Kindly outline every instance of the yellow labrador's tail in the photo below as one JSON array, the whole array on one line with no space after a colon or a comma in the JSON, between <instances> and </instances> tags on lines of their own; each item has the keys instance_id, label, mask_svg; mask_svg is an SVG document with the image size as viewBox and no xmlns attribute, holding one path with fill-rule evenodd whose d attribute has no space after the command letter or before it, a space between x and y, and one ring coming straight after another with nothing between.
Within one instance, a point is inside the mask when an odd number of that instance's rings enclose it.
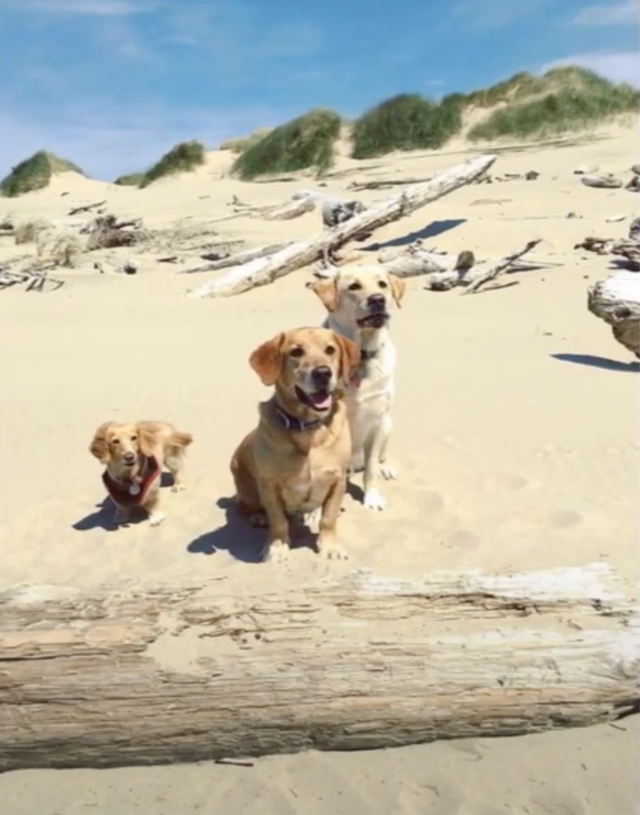
<instances>
[{"instance_id":1,"label":"yellow labrador's tail","mask_svg":"<svg viewBox=\"0 0 640 815\"><path fill-rule=\"evenodd\" d=\"M168 441L171 446L182 447L186 447L190 445L193 440L193 436L189 433L177 430L174 430Z\"/></svg>"}]
</instances>

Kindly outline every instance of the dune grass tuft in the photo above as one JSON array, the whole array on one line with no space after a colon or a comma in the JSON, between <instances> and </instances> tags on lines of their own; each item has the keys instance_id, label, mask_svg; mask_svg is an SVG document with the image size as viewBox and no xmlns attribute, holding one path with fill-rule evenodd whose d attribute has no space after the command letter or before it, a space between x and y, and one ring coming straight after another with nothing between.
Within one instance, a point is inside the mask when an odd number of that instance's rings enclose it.
<instances>
[{"instance_id":1,"label":"dune grass tuft","mask_svg":"<svg viewBox=\"0 0 640 815\"><path fill-rule=\"evenodd\" d=\"M125 186L131 186L140 187L145 177L144 171L139 173L132 173L123 175L118 177L114 182L116 185Z\"/></svg>"},{"instance_id":2,"label":"dune grass tuft","mask_svg":"<svg viewBox=\"0 0 640 815\"><path fill-rule=\"evenodd\" d=\"M47 151L42 150L37 152L17 165L12 170L0 183L0 194L6 197L16 197L29 192L45 188L50 182L53 174L70 171L84 174L80 168L72 162L58 157Z\"/></svg>"},{"instance_id":3,"label":"dune grass tuft","mask_svg":"<svg viewBox=\"0 0 640 815\"><path fill-rule=\"evenodd\" d=\"M561 75L559 68L555 75L549 78L556 83L557 90L551 90L532 100L511 104L495 110L470 130L467 137L472 141L493 140L507 137L527 139L548 137L581 130L624 113L637 112L640 104L640 92L628 85L611 83L596 74L581 86L571 82L575 78L568 72Z\"/></svg>"},{"instance_id":4,"label":"dune grass tuft","mask_svg":"<svg viewBox=\"0 0 640 815\"><path fill-rule=\"evenodd\" d=\"M249 136L229 139L221 143L219 147L220 150L226 150L236 154L240 154L256 144L272 132L272 128L259 128L251 133Z\"/></svg>"},{"instance_id":5,"label":"dune grass tuft","mask_svg":"<svg viewBox=\"0 0 640 815\"><path fill-rule=\"evenodd\" d=\"M397 150L438 149L462 128L463 96L458 94L445 97L439 104L419 95L403 94L387 100L366 112L355 121L352 132L352 157L358 159L369 158L382 155Z\"/></svg>"},{"instance_id":6,"label":"dune grass tuft","mask_svg":"<svg viewBox=\"0 0 640 815\"><path fill-rule=\"evenodd\" d=\"M206 153L204 145L198 140L187 141L176 145L170 150L155 164L145 172L139 186L144 187L161 178L173 174L192 171L205 163Z\"/></svg>"},{"instance_id":7,"label":"dune grass tuft","mask_svg":"<svg viewBox=\"0 0 640 815\"><path fill-rule=\"evenodd\" d=\"M300 117L276 128L240 154L234 163L232 171L244 180L250 180L259 176L313 169L320 175L327 171L332 165L335 157L335 143L340 134L341 118L335 111L324 109L315 109Z\"/></svg>"}]
</instances>

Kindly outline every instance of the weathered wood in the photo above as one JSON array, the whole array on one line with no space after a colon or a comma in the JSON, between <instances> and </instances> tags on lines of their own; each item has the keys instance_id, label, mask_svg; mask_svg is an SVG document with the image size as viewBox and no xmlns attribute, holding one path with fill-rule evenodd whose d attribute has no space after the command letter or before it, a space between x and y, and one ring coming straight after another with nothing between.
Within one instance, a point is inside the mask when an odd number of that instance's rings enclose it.
<instances>
[{"instance_id":1,"label":"weathered wood","mask_svg":"<svg viewBox=\"0 0 640 815\"><path fill-rule=\"evenodd\" d=\"M230 296L239 294L257 286L265 285L298 269L322 259L327 247L337 249L358 236L372 231L413 212L421 207L466 184L488 169L498 157L494 153L475 158L440 174L428 182L407 188L400 194L387 198L338 226L330 232L323 232L308 241L298 241L272 256L255 260L237 267L227 274L190 291L189 295L194 297L215 296Z\"/></svg>"},{"instance_id":2,"label":"weathered wood","mask_svg":"<svg viewBox=\"0 0 640 815\"><path fill-rule=\"evenodd\" d=\"M264 247L259 247L232 254L228 254L206 264L182 270L178 273L187 274L218 270L242 264L257 259L270 256L282 250L291 244L290 242L284 243L274 244Z\"/></svg>"},{"instance_id":3,"label":"weathered wood","mask_svg":"<svg viewBox=\"0 0 640 815\"><path fill-rule=\"evenodd\" d=\"M609 174L595 175L583 175L580 180L582 184L595 188L614 189L621 188L623 185L623 181L608 173Z\"/></svg>"},{"instance_id":4,"label":"weathered wood","mask_svg":"<svg viewBox=\"0 0 640 815\"><path fill-rule=\"evenodd\" d=\"M282 594L223 594L222 584L213 580L148 588L138 584L88 589L30 585L0 593L0 770L42 767L99 767L193 761L315 749L342 750L389 747L444 738L514 735L612 720L633 711L638 703L638 663L637 610L611 582L616 577L604 563L588 567L492 576L477 571L433 573L423 580L386 580L361 571Z\"/></svg>"},{"instance_id":5,"label":"weathered wood","mask_svg":"<svg viewBox=\"0 0 640 815\"><path fill-rule=\"evenodd\" d=\"M602 319L611 326L614 338L640 360L640 276L637 272L622 271L612 275L605 279L595 283L588 291L588 309L596 316Z\"/></svg>"},{"instance_id":6,"label":"weathered wood","mask_svg":"<svg viewBox=\"0 0 640 815\"><path fill-rule=\"evenodd\" d=\"M267 220L290 220L312 211L316 208L316 201L310 198L301 198L303 199L290 200L282 204L264 208L259 212L259 216Z\"/></svg>"},{"instance_id":7,"label":"weathered wood","mask_svg":"<svg viewBox=\"0 0 640 815\"><path fill-rule=\"evenodd\" d=\"M82 213L87 212L105 205L107 203L105 199L104 200L87 205L84 205L73 208L68 212L68 216L71 216Z\"/></svg>"},{"instance_id":8,"label":"weathered wood","mask_svg":"<svg viewBox=\"0 0 640 815\"><path fill-rule=\"evenodd\" d=\"M508 269L512 264L525 254L533 249L540 243L542 239L535 239L528 242L525 246L499 261L496 265L470 283L461 294L472 293L479 290L482 286L498 277L502 273Z\"/></svg>"}]
</instances>

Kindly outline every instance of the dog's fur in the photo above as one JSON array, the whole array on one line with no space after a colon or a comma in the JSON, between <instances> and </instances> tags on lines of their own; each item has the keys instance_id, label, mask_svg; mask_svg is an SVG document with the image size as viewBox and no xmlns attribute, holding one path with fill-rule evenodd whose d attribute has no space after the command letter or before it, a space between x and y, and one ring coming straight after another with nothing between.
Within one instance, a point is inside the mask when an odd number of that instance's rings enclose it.
<instances>
[{"instance_id":1,"label":"dog's fur","mask_svg":"<svg viewBox=\"0 0 640 815\"><path fill-rule=\"evenodd\" d=\"M346 397L353 447L352 471L364 469L364 503L368 508L382 510L385 506L385 501L378 488L378 475L388 479L396 477L395 471L387 465L387 449L392 427L391 408L394 392L394 373L396 362L396 350L391 340L388 327L392 302L399 308L405 291L405 281L389 273L379 266L350 267L336 270L335 277L314 282L310 287L320 299L329 313L323 325L357 343L364 355L358 374L350 383L346 393Z\"/></svg>"},{"instance_id":2,"label":"dog's fur","mask_svg":"<svg viewBox=\"0 0 640 815\"><path fill-rule=\"evenodd\" d=\"M346 558L346 553L338 544L336 526L346 488L347 470L351 456L351 440L342 390L357 368L360 356L358 347L351 341L324 328L301 328L281 333L255 350L248 361L265 386L276 385L273 397L260 405L259 425L245 437L232 457L231 468L236 488L237 508L255 526L268 526L268 540L262 552L262 560L280 560L288 555L290 544L289 517L319 512L320 518L316 550L326 558ZM319 386L319 372L322 368L324 378ZM286 426L293 417L293 426ZM303 423L312 423L307 429Z\"/></svg>"},{"instance_id":3,"label":"dog's fur","mask_svg":"<svg viewBox=\"0 0 640 815\"><path fill-rule=\"evenodd\" d=\"M133 499L122 503L110 492L111 498L116 507L115 523L120 524L128 521L132 506L138 505L147 513L150 525L157 526L165 519L165 514L159 509L161 473L165 467L173 476L172 492L184 489L183 472L185 449L192 443L192 435L176 429L172 424L162 421L142 421L135 423L105 422L97 428L89 448L90 452L103 464L110 479L126 492L128 486L140 484L151 461L155 460L158 469L157 476L149 484L139 503Z\"/></svg>"}]
</instances>

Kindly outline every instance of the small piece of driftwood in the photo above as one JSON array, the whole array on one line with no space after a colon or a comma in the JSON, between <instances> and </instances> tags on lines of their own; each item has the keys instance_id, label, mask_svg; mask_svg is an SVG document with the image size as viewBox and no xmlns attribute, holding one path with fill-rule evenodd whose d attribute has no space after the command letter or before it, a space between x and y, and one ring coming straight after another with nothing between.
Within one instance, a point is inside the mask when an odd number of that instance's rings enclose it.
<instances>
[{"instance_id":1,"label":"small piece of driftwood","mask_svg":"<svg viewBox=\"0 0 640 815\"><path fill-rule=\"evenodd\" d=\"M504 272L516 261L525 254L532 250L540 243L542 239L535 239L530 241L523 247L502 259L494 266L469 284L461 294L466 294L476 292L485 284L497 278L500 274Z\"/></svg>"},{"instance_id":2,"label":"small piece of driftwood","mask_svg":"<svg viewBox=\"0 0 640 815\"><path fill-rule=\"evenodd\" d=\"M270 256L286 248L291 242L275 244L254 248L231 254L229 253L220 253L207 264L180 270L179 274L188 274L213 271L231 267L258 259Z\"/></svg>"},{"instance_id":3,"label":"small piece of driftwood","mask_svg":"<svg viewBox=\"0 0 640 815\"><path fill-rule=\"evenodd\" d=\"M639 332L640 318L640 275L636 272L622 271L614 274L603 280L597 282L588 289L588 307L589 311L610 325L615 339L638 358L640 358L640 336Z\"/></svg>"},{"instance_id":4,"label":"small piece of driftwood","mask_svg":"<svg viewBox=\"0 0 640 815\"><path fill-rule=\"evenodd\" d=\"M610 174L604 174L602 175L583 175L580 179L582 184L587 186L596 188L613 189L621 188L623 185L623 181Z\"/></svg>"},{"instance_id":5,"label":"small piece of driftwood","mask_svg":"<svg viewBox=\"0 0 640 815\"><path fill-rule=\"evenodd\" d=\"M91 251L98 249L126 246L131 246L140 242L144 239L146 234L141 227L141 219L136 219L125 221L118 221L115 215L109 214L96 217L93 222L81 231L89 233L86 250Z\"/></svg>"},{"instance_id":6,"label":"small piece of driftwood","mask_svg":"<svg viewBox=\"0 0 640 815\"><path fill-rule=\"evenodd\" d=\"M25 585L0 593L0 771L36 768L111 767L239 758L311 750L360 750L422 743L442 739L520 735L613 721L638 710L638 609L616 585L614 572L602 563L585 567L491 575L475 570L430 573L423 579L389 579L362 570L340 578L331 577L281 593L224 592L220 582L209 579L147 587L136 583L102 586Z\"/></svg>"},{"instance_id":7,"label":"small piece of driftwood","mask_svg":"<svg viewBox=\"0 0 640 815\"><path fill-rule=\"evenodd\" d=\"M237 295L255 287L268 284L279 278L322 259L328 247L335 250L364 234L369 234L378 228L413 212L431 202L468 183L491 166L498 157L494 154L488 154L470 160L440 174L428 182L408 187L402 193L383 200L330 231L324 231L307 241L297 241L267 258L260 258L241 265L224 275L197 288L190 290L189 296L196 297L212 296L216 297Z\"/></svg>"},{"instance_id":8,"label":"small piece of driftwood","mask_svg":"<svg viewBox=\"0 0 640 815\"><path fill-rule=\"evenodd\" d=\"M386 189L398 186L405 186L415 184L420 184L425 183L431 180L432 176L422 178L388 179L382 179L359 182L353 181L347 185L347 189L355 191L376 190Z\"/></svg>"},{"instance_id":9,"label":"small piece of driftwood","mask_svg":"<svg viewBox=\"0 0 640 815\"><path fill-rule=\"evenodd\" d=\"M107 203L105 199L102 201L96 202L88 205L84 205L73 208L68 212L68 216L71 216L90 211L98 208L105 205Z\"/></svg>"}]
</instances>

